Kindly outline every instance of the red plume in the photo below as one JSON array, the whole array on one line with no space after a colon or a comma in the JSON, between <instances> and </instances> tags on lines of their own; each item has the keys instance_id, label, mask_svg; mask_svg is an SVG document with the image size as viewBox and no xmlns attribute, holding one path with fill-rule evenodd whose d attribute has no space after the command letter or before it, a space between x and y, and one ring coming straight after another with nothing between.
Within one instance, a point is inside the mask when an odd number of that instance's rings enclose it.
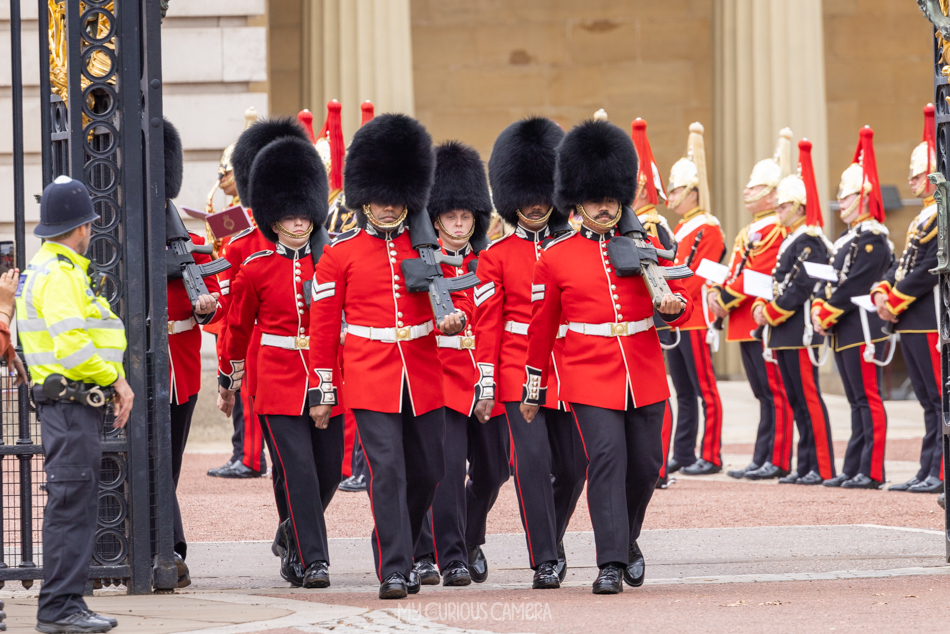
<instances>
[{"instance_id":1,"label":"red plume","mask_svg":"<svg viewBox=\"0 0 950 634\"><path fill-rule=\"evenodd\" d=\"M823 227L823 216L820 201L811 154L812 144L808 139L803 139L798 142L799 152L799 164L801 171L801 177L805 187L806 195L806 224L812 226Z\"/></svg>"},{"instance_id":2,"label":"red plume","mask_svg":"<svg viewBox=\"0 0 950 634\"><path fill-rule=\"evenodd\" d=\"M311 143L315 143L315 139L314 135L312 121L313 123L313 115L307 108L298 113L297 118L298 122L304 129L310 139Z\"/></svg>"},{"instance_id":3,"label":"red plume","mask_svg":"<svg viewBox=\"0 0 950 634\"><path fill-rule=\"evenodd\" d=\"M362 115L361 120L361 127L370 121L374 118L374 106L371 101L367 100L361 104L361 111Z\"/></svg>"},{"instance_id":4,"label":"red plume","mask_svg":"<svg viewBox=\"0 0 950 634\"><path fill-rule=\"evenodd\" d=\"M864 181L871 184L871 191L869 195L869 213L872 218L883 223L885 219L885 213L874 152L873 139L874 131L868 126L864 126L860 132L860 138L852 162L861 164L864 172ZM861 194L862 200L861 205L863 205L863 199L864 195L862 186Z\"/></svg>"},{"instance_id":5,"label":"red plume","mask_svg":"<svg viewBox=\"0 0 950 634\"><path fill-rule=\"evenodd\" d=\"M642 183L646 190L649 202L654 205L658 204L659 198L654 177L655 161L646 131L647 121L638 118L632 122L632 139L638 154L639 161L638 184ZM661 181L660 187L665 199L665 192ZM635 193L639 195L639 190Z\"/></svg>"},{"instance_id":6,"label":"red plume","mask_svg":"<svg viewBox=\"0 0 950 634\"><path fill-rule=\"evenodd\" d=\"M331 192L343 188L343 179L345 148L343 137L341 115L341 103L335 99L327 102L327 118L323 127L320 132L320 138L327 139L330 147L331 163L328 178Z\"/></svg>"},{"instance_id":7,"label":"red plume","mask_svg":"<svg viewBox=\"0 0 950 634\"><path fill-rule=\"evenodd\" d=\"M936 153L935 146L935 108L933 104L927 104L923 110L925 121L923 133L922 137L922 141L927 143L928 151L928 171L936 169L935 160Z\"/></svg>"}]
</instances>

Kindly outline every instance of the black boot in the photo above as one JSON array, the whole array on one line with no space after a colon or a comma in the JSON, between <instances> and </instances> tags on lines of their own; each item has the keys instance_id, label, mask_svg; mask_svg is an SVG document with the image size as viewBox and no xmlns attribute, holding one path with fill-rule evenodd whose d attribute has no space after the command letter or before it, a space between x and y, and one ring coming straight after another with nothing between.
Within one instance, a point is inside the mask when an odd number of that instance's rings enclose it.
<instances>
[{"instance_id":1,"label":"black boot","mask_svg":"<svg viewBox=\"0 0 950 634\"><path fill-rule=\"evenodd\" d=\"M761 466L754 462L750 462L750 464L743 468L728 471L727 475L734 478L739 479L743 478L748 472L756 470Z\"/></svg>"},{"instance_id":2,"label":"black boot","mask_svg":"<svg viewBox=\"0 0 950 634\"><path fill-rule=\"evenodd\" d=\"M413 571L418 577L422 585L437 585L442 581L438 570L435 565L434 555L430 554L421 557L414 562Z\"/></svg>"},{"instance_id":3,"label":"black boot","mask_svg":"<svg viewBox=\"0 0 950 634\"><path fill-rule=\"evenodd\" d=\"M462 561L452 561L447 567L442 574L442 586L466 586L471 584L472 580L468 567Z\"/></svg>"},{"instance_id":4,"label":"black boot","mask_svg":"<svg viewBox=\"0 0 950 634\"><path fill-rule=\"evenodd\" d=\"M325 588L330 586L330 580L328 572L328 564L324 561L318 561L310 564L307 568L302 580L302 586L305 588Z\"/></svg>"},{"instance_id":5,"label":"black boot","mask_svg":"<svg viewBox=\"0 0 950 634\"><path fill-rule=\"evenodd\" d=\"M378 595L379 599L401 599L406 597L408 593L406 580L403 574L397 572L389 576L381 583Z\"/></svg>"},{"instance_id":6,"label":"black boot","mask_svg":"<svg viewBox=\"0 0 950 634\"><path fill-rule=\"evenodd\" d=\"M556 589L560 587L560 583L556 571L556 561L550 562L543 562L536 569L534 574L532 588L535 589Z\"/></svg>"},{"instance_id":7,"label":"black boot","mask_svg":"<svg viewBox=\"0 0 950 634\"><path fill-rule=\"evenodd\" d=\"M623 592L623 585L621 579L621 566L617 564L607 564L601 568L597 577L593 584L592 591L595 594L617 594Z\"/></svg>"},{"instance_id":8,"label":"black boot","mask_svg":"<svg viewBox=\"0 0 950 634\"><path fill-rule=\"evenodd\" d=\"M488 569L487 560L480 546L468 545L468 569L472 579L476 583L482 583L487 579L488 573Z\"/></svg>"}]
</instances>

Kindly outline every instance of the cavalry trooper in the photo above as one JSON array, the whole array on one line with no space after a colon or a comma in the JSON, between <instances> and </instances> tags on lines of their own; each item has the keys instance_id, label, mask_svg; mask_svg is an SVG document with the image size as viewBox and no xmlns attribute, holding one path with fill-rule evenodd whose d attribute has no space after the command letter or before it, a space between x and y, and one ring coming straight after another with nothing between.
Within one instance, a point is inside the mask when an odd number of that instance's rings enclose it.
<instances>
[{"instance_id":1,"label":"cavalry trooper","mask_svg":"<svg viewBox=\"0 0 950 634\"><path fill-rule=\"evenodd\" d=\"M938 278L929 271L937 266L937 206L932 195L932 186L926 176L936 170L935 151L934 106L930 103L924 108L925 120L924 139L911 154L909 184L916 197L924 198L923 209L910 224L904 251L872 291L878 315L884 320L893 324L892 329L900 335L901 350L915 394L924 411L925 434L921 450L919 471L911 480L891 486L888 490L924 493L939 493L943 491L943 450L940 377L940 347L938 331L939 294L936 288Z\"/></svg>"},{"instance_id":2,"label":"cavalry trooper","mask_svg":"<svg viewBox=\"0 0 950 634\"><path fill-rule=\"evenodd\" d=\"M555 203L562 210L574 209L584 222L580 231L557 237L546 246L535 267L532 290L534 297L530 327L521 412L529 423L539 414L539 406L544 403L550 355L562 322L568 322L559 387L560 397L570 402L588 461L588 501L594 533L599 573L593 584L594 594L614 594L623 591L622 579L635 588L643 583L646 570L636 541L663 462L661 432L665 401L669 396L660 344L654 328L654 309L674 326L690 317L683 284L670 280L670 292L654 299L642 276L622 276L610 256L609 245L625 207L629 206L637 189L637 156L630 138L623 131L606 121L591 120L574 127L558 148Z\"/></svg>"},{"instance_id":3,"label":"cavalry trooper","mask_svg":"<svg viewBox=\"0 0 950 634\"><path fill-rule=\"evenodd\" d=\"M841 218L848 227L834 244L833 266L839 281L827 283L824 297L816 297L811 308L814 330L820 335L830 335L836 362L852 412L852 430L841 473L823 482L825 486L861 489L879 488L885 479L884 462L887 421L881 389L881 366L888 334L884 329L885 321L854 302L852 298L866 298L871 288L883 278L893 259L887 228L883 225L884 211L874 154L872 129L866 125L860 132L860 137L851 165L843 172L837 194Z\"/></svg>"},{"instance_id":4,"label":"cavalry trooper","mask_svg":"<svg viewBox=\"0 0 950 634\"><path fill-rule=\"evenodd\" d=\"M85 257L92 234L92 222L99 219L84 184L61 175L43 190L39 222L33 234L45 241L21 277L16 299L17 329L34 385L31 391L42 430L48 496L43 518L44 578L38 601L37 630L47 633L74 632L106 632L117 625L117 620L90 612L83 598L95 544L102 449L100 439L109 399L114 399L113 429L125 427L135 398L126 378L122 363L127 344L124 326L105 299L98 296L90 260Z\"/></svg>"},{"instance_id":5,"label":"cavalry trooper","mask_svg":"<svg viewBox=\"0 0 950 634\"><path fill-rule=\"evenodd\" d=\"M714 285L708 296L708 304L720 325L722 319L728 317L727 342L739 342L743 366L752 391L760 406L760 416L752 462L747 467L727 472L730 477L756 480L783 477L790 472L793 415L786 398L779 367L774 360L768 361L764 357L763 342L754 339L753 334L757 327L752 315L754 299L744 293L744 272L749 271L770 275L775 266L778 250L786 234L786 229L776 216L776 189L781 179L789 174L791 129L785 128L780 131L775 157L756 162L743 194L745 208L752 214L753 221L738 233L730 260L728 277L724 285Z\"/></svg>"},{"instance_id":6,"label":"cavalry trooper","mask_svg":"<svg viewBox=\"0 0 950 634\"><path fill-rule=\"evenodd\" d=\"M425 210L432 184L435 162L430 135L418 121L402 114L384 114L362 126L353 137L346 158L344 188L347 205L357 211L360 228L340 234L325 250L315 271L311 315L311 414L318 423L330 415L342 384L347 407L353 411L369 474L367 489L375 527L371 538L381 599L397 599L419 591L421 583L412 569L414 548L444 472L444 379L434 329L448 336L460 334L467 323L463 312L452 312L435 325L428 293L408 291L402 262L418 258L411 239L433 233ZM346 339L342 359L346 382L340 381L336 370L343 313L346 317Z\"/></svg>"},{"instance_id":7,"label":"cavalry trooper","mask_svg":"<svg viewBox=\"0 0 950 634\"><path fill-rule=\"evenodd\" d=\"M468 558L472 542L483 543L487 516L486 504L470 510L466 499L494 500L509 475L507 456L507 429L499 424L484 424L472 416L474 408L474 386L478 379L475 354L473 291L469 290L452 294L454 306L466 315L466 330L455 336L438 334L436 338L445 381L445 475L439 486L416 548L416 570L423 584L439 583L439 570L443 586L455 586L484 581L477 571L470 572ZM485 246L492 205L483 163L475 149L454 140L436 147L436 170L428 211L446 254L463 258L458 267L442 263L443 276L447 278L460 276L478 267L478 246ZM503 406L497 405L496 414L503 414Z\"/></svg>"},{"instance_id":8,"label":"cavalry trooper","mask_svg":"<svg viewBox=\"0 0 950 634\"><path fill-rule=\"evenodd\" d=\"M638 155L638 167L637 188L632 207L644 229L651 235L656 237L663 249L676 251L676 244L673 232L666 219L655 209L660 199L667 200L659 170L656 164L646 132L647 122L640 117L632 122L632 139ZM657 488L665 489L671 484L667 472L667 460L669 453L672 430L672 409L669 397L664 410L662 431L663 447L663 464L661 465ZM674 332L658 310L654 317L654 327L660 340L662 349L668 347L680 335L678 330Z\"/></svg>"},{"instance_id":9,"label":"cavalry trooper","mask_svg":"<svg viewBox=\"0 0 950 634\"><path fill-rule=\"evenodd\" d=\"M219 400L222 411L229 414L242 383L254 333L260 332L260 346L257 352L257 390L254 396L254 411L267 431L276 464L281 464L281 480L288 519L281 523L282 541L287 551L281 562L281 575L293 585L308 588L324 588L330 586L328 549L324 513L342 477L343 429L342 415L314 422L309 415L309 389L317 382L309 378L308 353L311 322L306 297L314 269L309 235L326 220L328 185L325 170L313 145L295 134L280 135L282 126L263 122L249 128L237 142L240 149L247 134L255 145L271 134L273 139L256 153L248 180L251 207L260 233L268 242L268 248L249 255L232 281L232 299L219 366Z\"/></svg>"},{"instance_id":10,"label":"cavalry trooper","mask_svg":"<svg viewBox=\"0 0 950 634\"><path fill-rule=\"evenodd\" d=\"M565 134L551 119L534 117L511 124L497 137L489 162L489 179L495 208L505 222L515 227L514 232L492 244L480 257L478 276L482 284L475 289L478 382L476 386L476 416L489 425L496 402L503 403L511 436L515 485L528 547L529 565L534 570L533 589L558 588L567 571L562 539L584 485L586 464L574 419L557 393L563 338L556 343L548 356L547 399L533 424L523 418L520 408L532 305L539 299L531 282L536 260L541 256L543 241L559 231L569 231L567 211L559 209L553 202L556 149Z\"/></svg>"},{"instance_id":11,"label":"cavalry trooper","mask_svg":"<svg viewBox=\"0 0 950 634\"><path fill-rule=\"evenodd\" d=\"M822 232L823 220L811 156L812 143L804 138L798 143L800 174L786 176L778 185L776 214L779 222L789 233L779 248L777 265L772 273L774 297L770 302L759 297L754 301L753 318L762 329L757 331L767 349L772 350L782 375L783 383L799 433L796 471L782 476L778 482L817 485L835 476L835 469L830 420L820 391L818 368L821 362L816 355L825 338L814 334L811 322L810 307L816 284L805 271L805 262L827 264L833 247ZM791 434L789 430L788 441L790 454Z\"/></svg>"},{"instance_id":12,"label":"cavalry trooper","mask_svg":"<svg viewBox=\"0 0 950 634\"><path fill-rule=\"evenodd\" d=\"M723 413L708 341L716 339L714 345L718 348L718 331L710 330L711 319L705 303L708 288L701 277L693 276L682 281L695 308L690 317L678 327L681 335L678 344L666 351L670 373L677 396L677 419L672 458L668 461L668 474L680 470L687 475L704 475L721 472L721 442ZM724 237L719 221L709 212L711 203L706 172L702 124L690 124L687 155L672 165L669 181L667 207L682 218L673 230L677 246L675 264L688 266L694 273L704 258L719 263L725 254ZM695 455L699 414L697 399L702 401L705 421L700 458Z\"/></svg>"}]
</instances>

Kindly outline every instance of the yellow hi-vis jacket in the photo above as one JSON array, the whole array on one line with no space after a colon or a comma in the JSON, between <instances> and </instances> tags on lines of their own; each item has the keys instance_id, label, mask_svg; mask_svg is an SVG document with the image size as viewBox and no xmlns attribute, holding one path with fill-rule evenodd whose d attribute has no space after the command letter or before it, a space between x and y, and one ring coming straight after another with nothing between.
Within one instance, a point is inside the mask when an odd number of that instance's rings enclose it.
<instances>
[{"instance_id":1,"label":"yellow hi-vis jacket","mask_svg":"<svg viewBox=\"0 0 950 634\"><path fill-rule=\"evenodd\" d=\"M112 311L107 301L93 294L87 272L90 261L66 246L55 242L45 242L20 278L16 294L17 328L25 359L34 382L41 384L51 374L61 374L68 379L106 386L125 376L122 362L127 343L123 323Z\"/></svg>"}]
</instances>

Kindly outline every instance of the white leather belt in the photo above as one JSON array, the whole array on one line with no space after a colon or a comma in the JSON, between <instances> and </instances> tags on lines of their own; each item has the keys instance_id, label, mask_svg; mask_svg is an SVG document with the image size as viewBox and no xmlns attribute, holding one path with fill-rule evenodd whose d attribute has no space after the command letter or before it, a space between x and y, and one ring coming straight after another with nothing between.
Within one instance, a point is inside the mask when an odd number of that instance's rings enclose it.
<instances>
[{"instance_id":1,"label":"white leather belt","mask_svg":"<svg viewBox=\"0 0 950 634\"><path fill-rule=\"evenodd\" d=\"M168 321L168 335L178 334L192 330L196 325L196 321L193 316L185 320L175 321Z\"/></svg>"},{"instance_id":2,"label":"white leather belt","mask_svg":"<svg viewBox=\"0 0 950 634\"><path fill-rule=\"evenodd\" d=\"M309 349L309 337L305 336L284 336L262 333L261 345L289 350L305 350Z\"/></svg>"},{"instance_id":3,"label":"white leather belt","mask_svg":"<svg viewBox=\"0 0 950 634\"><path fill-rule=\"evenodd\" d=\"M527 335L528 333L529 324L523 323L521 322L510 321L506 322L504 330L514 334ZM567 325L561 324L558 329L557 338L563 338L566 334L568 329Z\"/></svg>"},{"instance_id":4,"label":"white leather belt","mask_svg":"<svg viewBox=\"0 0 950 634\"><path fill-rule=\"evenodd\" d=\"M371 340L392 343L417 339L426 336L434 330L434 326L432 320L423 324L403 327L384 328L360 326L350 323L347 324L347 334Z\"/></svg>"},{"instance_id":5,"label":"white leather belt","mask_svg":"<svg viewBox=\"0 0 950 634\"><path fill-rule=\"evenodd\" d=\"M589 324L573 322L569 323L569 330L581 334L605 337L611 337L628 336L644 332L654 327L654 323L652 317L633 322L623 322L596 324Z\"/></svg>"},{"instance_id":6,"label":"white leather belt","mask_svg":"<svg viewBox=\"0 0 950 634\"><path fill-rule=\"evenodd\" d=\"M475 340L473 336L464 336L458 335L454 336L436 335L437 346L440 348L463 350L470 350L475 348Z\"/></svg>"}]
</instances>

